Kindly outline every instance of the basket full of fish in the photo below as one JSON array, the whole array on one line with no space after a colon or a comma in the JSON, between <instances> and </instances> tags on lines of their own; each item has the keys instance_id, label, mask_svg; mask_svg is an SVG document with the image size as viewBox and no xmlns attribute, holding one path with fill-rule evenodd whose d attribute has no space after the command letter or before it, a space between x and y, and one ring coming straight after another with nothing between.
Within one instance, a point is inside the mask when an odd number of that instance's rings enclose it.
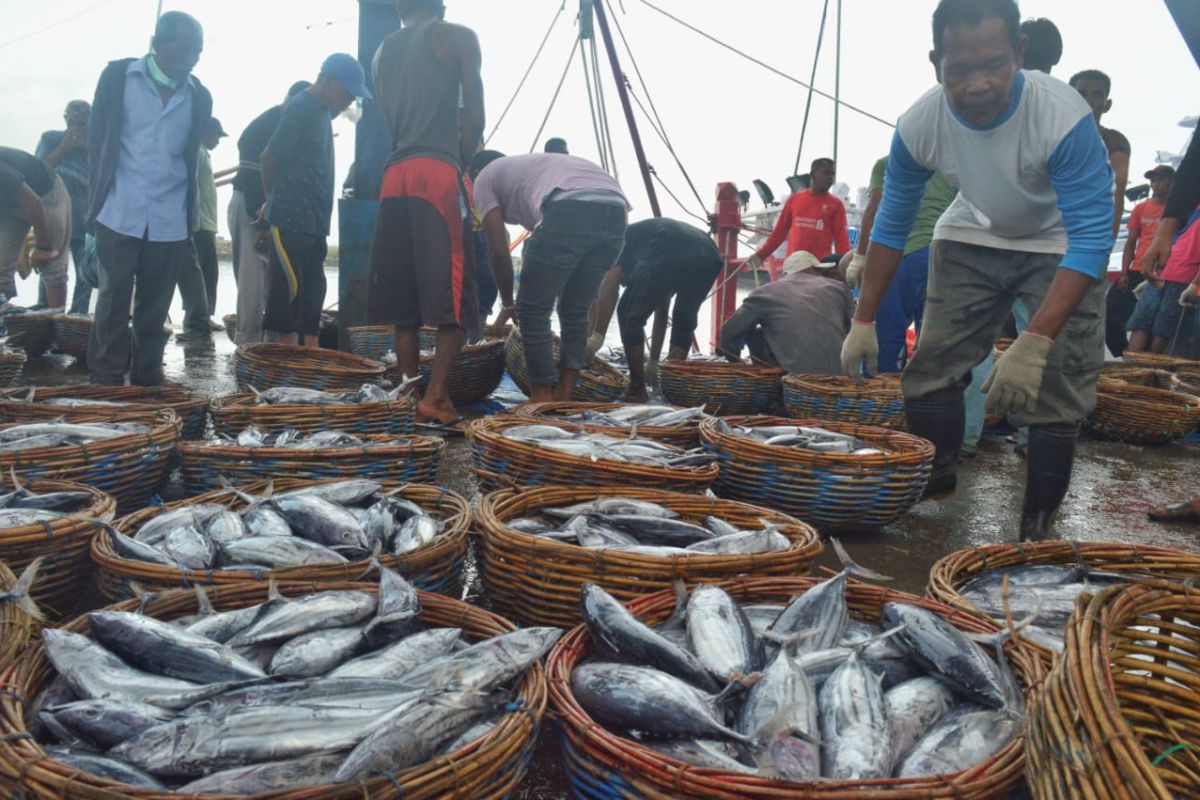
<instances>
[{"instance_id":1,"label":"basket full of fish","mask_svg":"<svg viewBox=\"0 0 1200 800\"><path fill-rule=\"evenodd\" d=\"M75 313L62 313L53 315L53 334L54 338L53 347L55 351L73 356L78 360L86 359L90 337L94 323L91 315Z\"/></svg>"},{"instance_id":2,"label":"basket full of fish","mask_svg":"<svg viewBox=\"0 0 1200 800\"><path fill-rule=\"evenodd\" d=\"M157 590L197 585L225 585L266 579L328 581L357 579L375 572L379 564L398 570L421 589L446 592L456 585L468 549L469 505L461 496L441 488L418 484L396 485L361 479L316 482L300 481L261 482L210 493L161 507L148 508L120 519L93 539L92 552L101 593L112 599L130 598L138 587Z\"/></svg>"},{"instance_id":3,"label":"basket full of fish","mask_svg":"<svg viewBox=\"0 0 1200 800\"><path fill-rule=\"evenodd\" d=\"M198 439L203 437L207 426L208 396L178 385L167 385L154 387L84 385L56 387L37 386L0 392L0 420L9 422L72 421L105 422L138 421L151 419L164 409L172 410L180 418L183 439Z\"/></svg>"},{"instance_id":4,"label":"basket full of fish","mask_svg":"<svg viewBox=\"0 0 1200 800\"><path fill-rule=\"evenodd\" d=\"M288 344L263 342L239 345L234 352L233 363L236 380L240 389L247 392L251 386L264 390L280 387L300 387L332 392L352 392L365 383L377 383L385 377L385 367L379 362L349 353L321 348L311 348Z\"/></svg>"},{"instance_id":5,"label":"basket full of fish","mask_svg":"<svg viewBox=\"0 0 1200 800\"><path fill-rule=\"evenodd\" d=\"M29 589L31 597L49 619L59 618L78 603L80 590L89 580L91 565L89 555L91 540L100 528L114 519L117 504L111 496L95 488L78 483L38 480L25 484L13 473L5 480L0 478L0 561L16 572L24 574L35 564L39 566L30 574L37 575ZM8 635L9 631L0 624L0 640Z\"/></svg>"},{"instance_id":6,"label":"basket full of fish","mask_svg":"<svg viewBox=\"0 0 1200 800\"><path fill-rule=\"evenodd\" d=\"M375 435L359 436L334 429L304 435L292 427L273 434L257 428L247 428L234 439L219 435L207 441L181 443L181 475L189 495L220 488L227 481L238 484L256 480L279 478L314 480L357 477L383 482L408 483L431 483L435 481L445 441L437 437L413 435Z\"/></svg>"},{"instance_id":7,"label":"basket full of fish","mask_svg":"<svg viewBox=\"0 0 1200 800\"><path fill-rule=\"evenodd\" d=\"M623 487L550 487L490 493L481 500L475 519L480 534L478 557L487 597L494 608L525 624L576 625L580 620L578 600L581 587L593 582L625 601L671 587L675 579L709 583L747 576L804 575L822 550L815 529L793 518L758 506L708 496Z\"/></svg>"},{"instance_id":8,"label":"basket full of fish","mask_svg":"<svg viewBox=\"0 0 1200 800\"><path fill-rule=\"evenodd\" d=\"M993 625L929 600L849 580L851 574L874 576L845 558L846 568L833 577L752 579L657 593L624 606L597 586L583 588L584 624L567 633L551 653L547 666L552 706L565 731L566 764L574 783L588 788L588 796L733 798L1006 797L1020 785L1024 766L1024 695L1045 676L1041 661Z\"/></svg>"},{"instance_id":9,"label":"basket full of fish","mask_svg":"<svg viewBox=\"0 0 1200 800\"><path fill-rule=\"evenodd\" d=\"M0 778L26 798L143 798L265 796L287 800L377 798L501 797L520 782L546 702L545 676L538 661L561 633L556 629L516 630L502 618L451 599L419 591L386 569L380 583L245 585L204 591L174 591L92 612L59 629L50 629L2 675L9 692L0 703Z\"/></svg>"},{"instance_id":10,"label":"basket full of fish","mask_svg":"<svg viewBox=\"0 0 1200 800\"><path fill-rule=\"evenodd\" d=\"M578 377L571 391L570 400L577 402L608 403L615 401L623 395L628 385L628 376L612 364L597 356L579 371ZM521 336L519 328L513 330L505 340L504 352L507 371L517 386L526 396L530 395L530 386ZM554 358L556 365L560 357L560 338L554 334Z\"/></svg>"},{"instance_id":11,"label":"basket full of fish","mask_svg":"<svg viewBox=\"0 0 1200 800\"><path fill-rule=\"evenodd\" d=\"M1159 580L1193 580L1200 574L1200 554L1162 547L1111 542L1081 542L1047 541L1016 544L995 544L959 550L939 560L931 569L927 594L935 600L1002 625L1010 619L1032 619L1018 633L1048 665L1064 648L1064 631L1079 595L1098 593L1114 585Z\"/></svg>"},{"instance_id":12,"label":"basket full of fish","mask_svg":"<svg viewBox=\"0 0 1200 800\"><path fill-rule=\"evenodd\" d=\"M906 429L904 401L898 376L883 376L858 380L844 376L793 374L784 377L782 381L784 402L788 416L799 419L819 419L834 422L873 425L902 431Z\"/></svg>"},{"instance_id":13,"label":"basket full of fish","mask_svg":"<svg viewBox=\"0 0 1200 800\"><path fill-rule=\"evenodd\" d=\"M722 359L693 359L686 361L662 361L659 367L660 389L668 402L683 407L703 405L708 413L718 415L771 414L781 407L781 380L785 373L779 368L746 363L732 363Z\"/></svg>"},{"instance_id":14,"label":"basket full of fish","mask_svg":"<svg viewBox=\"0 0 1200 800\"><path fill-rule=\"evenodd\" d=\"M549 418L580 425L589 432L612 435L616 432L635 433L640 436L684 448L692 448L698 444L698 424L705 416L703 406L688 408L649 404L554 402L526 403L512 410L515 416L534 419Z\"/></svg>"},{"instance_id":15,"label":"basket full of fish","mask_svg":"<svg viewBox=\"0 0 1200 800\"><path fill-rule=\"evenodd\" d=\"M48 479L82 483L111 495L118 502L118 510L127 512L143 506L165 484L170 463L180 437L180 420L173 411L166 409L158 412L152 420L133 422L36 422L0 426L0 474L18 474L22 480L34 481Z\"/></svg>"},{"instance_id":16,"label":"basket full of fish","mask_svg":"<svg viewBox=\"0 0 1200 800\"><path fill-rule=\"evenodd\" d=\"M461 349L450 372L448 389L452 403L465 406L480 402L492 394L503 380L505 370L504 339L485 338L480 341L466 344ZM427 390L432 374L436 344L436 329L423 327L420 331L420 353L418 367L418 388L423 392ZM388 369L394 382L400 385L405 379L400 372L395 351L389 347L388 351L379 359Z\"/></svg>"},{"instance_id":17,"label":"basket full of fish","mask_svg":"<svg viewBox=\"0 0 1200 800\"><path fill-rule=\"evenodd\" d=\"M756 502L789 513L820 528L876 528L893 522L920 499L932 467L934 448L930 442L914 435L873 426L760 416L711 419L700 423L701 441L719 458L720 474L715 489L722 496Z\"/></svg>"},{"instance_id":18,"label":"basket full of fish","mask_svg":"<svg viewBox=\"0 0 1200 800\"><path fill-rule=\"evenodd\" d=\"M216 435L236 437L244 430L254 427L272 434L291 428L307 434L330 430L338 430L358 436L380 434L412 434L415 415L415 401L396 390L387 391L374 384L364 384L355 391L334 392L296 387L284 387L224 396L212 400L209 409Z\"/></svg>"},{"instance_id":19,"label":"basket full of fish","mask_svg":"<svg viewBox=\"0 0 1200 800\"><path fill-rule=\"evenodd\" d=\"M36 358L45 355L54 343L54 319L56 311L37 311L6 305L0 313L0 318L8 331L7 346L22 349L27 357Z\"/></svg>"},{"instance_id":20,"label":"basket full of fish","mask_svg":"<svg viewBox=\"0 0 1200 800\"><path fill-rule=\"evenodd\" d=\"M31 563L18 578L1 559L0 561L0 646L0 669L5 668L26 645L44 616L30 594L41 561Z\"/></svg>"},{"instance_id":21,"label":"basket full of fish","mask_svg":"<svg viewBox=\"0 0 1200 800\"><path fill-rule=\"evenodd\" d=\"M535 420L504 415L477 419L468 426L467 435L473 447L475 472L485 490L551 484L590 486L628 485L679 491L704 492L717 477L716 459L702 448L685 449L617 429L609 434L590 432L581 426L549 419Z\"/></svg>"}]
</instances>

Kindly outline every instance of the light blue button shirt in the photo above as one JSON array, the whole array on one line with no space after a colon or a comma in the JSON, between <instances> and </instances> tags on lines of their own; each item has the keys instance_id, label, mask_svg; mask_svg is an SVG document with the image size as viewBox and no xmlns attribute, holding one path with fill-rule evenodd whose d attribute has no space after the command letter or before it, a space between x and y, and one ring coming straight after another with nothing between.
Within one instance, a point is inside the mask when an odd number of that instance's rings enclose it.
<instances>
[{"instance_id":1,"label":"light blue button shirt","mask_svg":"<svg viewBox=\"0 0 1200 800\"><path fill-rule=\"evenodd\" d=\"M191 78L164 104L142 57L128 66L124 94L121 142L113 183L97 221L106 227L123 235L160 242L182 241L190 237L187 210L188 177L185 154L192 118L193 87Z\"/></svg>"}]
</instances>

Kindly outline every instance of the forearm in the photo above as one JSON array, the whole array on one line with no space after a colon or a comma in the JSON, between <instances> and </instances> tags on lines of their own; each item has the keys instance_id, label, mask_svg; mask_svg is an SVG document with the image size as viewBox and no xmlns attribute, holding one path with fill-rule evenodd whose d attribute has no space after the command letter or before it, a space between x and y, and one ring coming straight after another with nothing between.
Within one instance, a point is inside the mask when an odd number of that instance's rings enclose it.
<instances>
[{"instance_id":1,"label":"forearm","mask_svg":"<svg viewBox=\"0 0 1200 800\"><path fill-rule=\"evenodd\" d=\"M651 337L650 356L651 361L659 361L661 357L670 313L670 299L668 298L659 305L654 314ZM681 325L686 322L676 318L673 322L673 345L678 346L678 342L674 341L674 333L686 329ZM690 343L690 334L688 334L689 341L682 346L686 348ZM691 328L694 329L694 320Z\"/></svg>"},{"instance_id":2,"label":"forearm","mask_svg":"<svg viewBox=\"0 0 1200 800\"><path fill-rule=\"evenodd\" d=\"M506 248L492 248L491 268L504 309L511 309L514 305L514 275L512 258Z\"/></svg>"},{"instance_id":3,"label":"forearm","mask_svg":"<svg viewBox=\"0 0 1200 800\"><path fill-rule=\"evenodd\" d=\"M623 273L620 265L612 267L606 274L599 290L597 301L597 311L595 324L591 332L606 335L618 300L621 277Z\"/></svg>"},{"instance_id":4,"label":"forearm","mask_svg":"<svg viewBox=\"0 0 1200 800\"><path fill-rule=\"evenodd\" d=\"M17 198L17 206L22 217L30 222L39 248L45 250L51 249L53 244L44 207L40 198L25 185Z\"/></svg>"},{"instance_id":5,"label":"forearm","mask_svg":"<svg viewBox=\"0 0 1200 800\"><path fill-rule=\"evenodd\" d=\"M1095 279L1087 274L1066 268L1059 268L1043 301L1025 331L1054 340L1095 283Z\"/></svg>"},{"instance_id":6,"label":"forearm","mask_svg":"<svg viewBox=\"0 0 1200 800\"><path fill-rule=\"evenodd\" d=\"M1136 251L1137 242L1139 237L1137 234L1131 234L1127 239L1122 255L1122 273L1128 273L1132 265Z\"/></svg>"},{"instance_id":7,"label":"forearm","mask_svg":"<svg viewBox=\"0 0 1200 800\"><path fill-rule=\"evenodd\" d=\"M867 261L862 280L862 291L854 319L866 323L874 322L878 308L892 281L902 259L904 252L873 241L868 248Z\"/></svg>"},{"instance_id":8,"label":"forearm","mask_svg":"<svg viewBox=\"0 0 1200 800\"><path fill-rule=\"evenodd\" d=\"M262 153L260 164L261 180L264 196L264 203L269 201L277 175L277 157L269 149Z\"/></svg>"}]
</instances>

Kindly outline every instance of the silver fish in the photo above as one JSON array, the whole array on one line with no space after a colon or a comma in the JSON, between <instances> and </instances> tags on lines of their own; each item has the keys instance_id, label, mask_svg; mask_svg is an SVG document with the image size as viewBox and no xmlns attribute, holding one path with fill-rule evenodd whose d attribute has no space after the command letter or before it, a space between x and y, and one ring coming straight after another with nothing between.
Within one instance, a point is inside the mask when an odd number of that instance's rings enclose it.
<instances>
[{"instance_id":1,"label":"silver fish","mask_svg":"<svg viewBox=\"0 0 1200 800\"><path fill-rule=\"evenodd\" d=\"M43 556L34 560L24 569L11 590L0 591L0 603L11 602L36 620L43 620L44 618L36 603L32 598L30 593L39 570L44 561Z\"/></svg>"},{"instance_id":2,"label":"silver fish","mask_svg":"<svg viewBox=\"0 0 1200 800\"><path fill-rule=\"evenodd\" d=\"M226 543L221 549L223 563L232 564L253 564L272 569L304 565L348 562L344 556L322 545L300 538L276 536L256 536Z\"/></svg>"},{"instance_id":3,"label":"silver fish","mask_svg":"<svg viewBox=\"0 0 1200 800\"><path fill-rule=\"evenodd\" d=\"M79 424L54 422L52 423L33 423L16 425L0 430L0 443L13 442L35 436L48 435L59 435L83 441L103 440L125 435L134 431L100 424ZM147 429L143 426L139 426L143 432Z\"/></svg>"},{"instance_id":4,"label":"silver fish","mask_svg":"<svg viewBox=\"0 0 1200 800\"><path fill-rule=\"evenodd\" d=\"M450 653L462 632L457 628L436 628L413 634L386 647L346 662L329 673L329 679L369 678L374 679L399 679L419 665Z\"/></svg>"},{"instance_id":5,"label":"silver fish","mask_svg":"<svg viewBox=\"0 0 1200 800\"><path fill-rule=\"evenodd\" d=\"M708 739L679 739L667 741L647 741L645 745L658 752L688 764L707 769L717 769L752 774L759 772L756 768L745 764L738 760L736 750L723 741Z\"/></svg>"},{"instance_id":6,"label":"silver fish","mask_svg":"<svg viewBox=\"0 0 1200 800\"><path fill-rule=\"evenodd\" d=\"M186 569L195 570L206 570L213 566L217 552L215 545L196 528L188 524L170 531L159 546L160 550L175 563Z\"/></svg>"},{"instance_id":7,"label":"silver fish","mask_svg":"<svg viewBox=\"0 0 1200 800\"><path fill-rule=\"evenodd\" d=\"M43 434L13 441L0 442L0 452L15 452L38 449L59 447L68 442L68 437L63 434Z\"/></svg>"},{"instance_id":8,"label":"silver fish","mask_svg":"<svg viewBox=\"0 0 1200 800\"><path fill-rule=\"evenodd\" d=\"M127 663L152 673L195 683L214 683L253 680L266 677L262 670L217 643L153 618L121 611L98 611L88 615L93 635L98 642Z\"/></svg>"},{"instance_id":9,"label":"silver fish","mask_svg":"<svg viewBox=\"0 0 1200 800\"><path fill-rule=\"evenodd\" d=\"M61 519L64 515L59 512L41 509L25 509L10 508L0 510L0 529L14 528Z\"/></svg>"},{"instance_id":10,"label":"silver fish","mask_svg":"<svg viewBox=\"0 0 1200 800\"><path fill-rule=\"evenodd\" d=\"M475 723L469 728L439 748L439 755L455 753L473 742L482 738L489 734L499 723L499 719L485 719Z\"/></svg>"},{"instance_id":11,"label":"silver fish","mask_svg":"<svg viewBox=\"0 0 1200 800\"><path fill-rule=\"evenodd\" d=\"M952 691L938 680L929 676L921 676L892 687L886 692L885 697L894 750L899 759L903 759L922 736L958 702Z\"/></svg>"},{"instance_id":12,"label":"silver fish","mask_svg":"<svg viewBox=\"0 0 1200 800\"><path fill-rule=\"evenodd\" d=\"M287 598L280 595L272 581L270 585L268 602L224 612L217 612L209 601L203 587L196 587L199 611L196 616L184 629L188 633L203 637L222 644L255 621L265 608L287 602Z\"/></svg>"},{"instance_id":13,"label":"silver fish","mask_svg":"<svg viewBox=\"0 0 1200 800\"><path fill-rule=\"evenodd\" d=\"M170 532L176 528L190 525L199 529L205 526L212 517L227 510L223 505L207 503L180 507L160 514L144 523L133 536L138 542L154 546L161 544Z\"/></svg>"},{"instance_id":14,"label":"silver fish","mask_svg":"<svg viewBox=\"0 0 1200 800\"><path fill-rule=\"evenodd\" d=\"M154 547L140 542L109 527L107 531L114 550L118 555L124 558L144 561L170 567L176 567L178 563Z\"/></svg>"},{"instance_id":15,"label":"silver fish","mask_svg":"<svg viewBox=\"0 0 1200 800\"><path fill-rule=\"evenodd\" d=\"M286 519L277 511L266 504L249 507L242 514L242 521L246 528L248 536L259 537L290 537L294 535Z\"/></svg>"},{"instance_id":16,"label":"silver fish","mask_svg":"<svg viewBox=\"0 0 1200 800\"><path fill-rule=\"evenodd\" d=\"M786 647L781 649L763 672L760 680L749 690L738 717L738 729L743 733L758 738L773 772L790 781L803 782L819 777L821 766L818 741L820 735L818 693L805 671L792 657Z\"/></svg>"},{"instance_id":17,"label":"silver fish","mask_svg":"<svg viewBox=\"0 0 1200 800\"><path fill-rule=\"evenodd\" d=\"M574 437L576 434L569 430L549 425L542 425L533 424L529 425L517 426L506 429L503 434L507 438L519 441L531 441L535 440L548 441L559 439L565 440Z\"/></svg>"},{"instance_id":18,"label":"silver fish","mask_svg":"<svg viewBox=\"0 0 1200 800\"><path fill-rule=\"evenodd\" d=\"M257 427L250 427L241 431L237 436L235 441L238 446L250 448L257 447L262 447L266 445L269 435L265 430Z\"/></svg>"},{"instance_id":19,"label":"silver fish","mask_svg":"<svg viewBox=\"0 0 1200 800\"><path fill-rule=\"evenodd\" d=\"M228 644L238 647L287 639L312 631L354 625L364 621L376 611L376 597L365 592L351 590L347 591L327 591L292 599L285 605L267 609L254 623L234 636Z\"/></svg>"},{"instance_id":20,"label":"silver fish","mask_svg":"<svg viewBox=\"0 0 1200 800\"><path fill-rule=\"evenodd\" d=\"M303 387L275 387L261 392L252 389L260 403L269 405L284 404L315 405L329 405L342 404L348 402L346 396Z\"/></svg>"},{"instance_id":21,"label":"silver fish","mask_svg":"<svg viewBox=\"0 0 1200 800\"><path fill-rule=\"evenodd\" d=\"M243 538L249 535L245 524L241 516L233 511L225 510L210 519L204 531L205 535L210 541L219 546L227 542Z\"/></svg>"},{"instance_id":22,"label":"silver fish","mask_svg":"<svg viewBox=\"0 0 1200 800\"><path fill-rule=\"evenodd\" d=\"M176 792L185 796L214 794L251 795L278 791L317 787L332 784L337 769L345 759L344 751L330 754L320 754L282 761L275 761L221 770L181 786Z\"/></svg>"},{"instance_id":23,"label":"silver fish","mask_svg":"<svg viewBox=\"0 0 1200 800\"><path fill-rule=\"evenodd\" d=\"M542 509L543 514L568 520L576 515L601 514L635 515L645 517L660 517L666 519L677 519L680 515L675 511L655 503L617 496L599 498L595 500L564 507Z\"/></svg>"},{"instance_id":24,"label":"silver fish","mask_svg":"<svg viewBox=\"0 0 1200 800\"><path fill-rule=\"evenodd\" d=\"M321 497L313 495L296 495L292 496L278 496L271 501L274 506L286 519L296 535L328 547L343 546L366 549L366 537L361 525L354 516L343 507Z\"/></svg>"},{"instance_id":25,"label":"silver fish","mask_svg":"<svg viewBox=\"0 0 1200 800\"><path fill-rule=\"evenodd\" d=\"M439 523L431 517L423 513L411 517L405 521L396 534L390 550L397 555L402 555L422 548L433 542L437 535L440 527Z\"/></svg>"},{"instance_id":26,"label":"silver fish","mask_svg":"<svg viewBox=\"0 0 1200 800\"><path fill-rule=\"evenodd\" d=\"M885 701L879 678L862 663L856 650L825 682L819 695L822 742L822 776L836 780L864 780L889 777L895 760Z\"/></svg>"},{"instance_id":27,"label":"silver fish","mask_svg":"<svg viewBox=\"0 0 1200 800\"><path fill-rule=\"evenodd\" d=\"M377 482L367 479L348 479L345 480L319 484L289 491L276 495L273 499L301 497L316 497L341 506L355 505L380 492L383 487Z\"/></svg>"},{"instance_id":28,"label":"silver fish","mask_svg":"<svg viewBox=\"0 0 1200 800\"><path fill-rule=\"evenodd\" d=\"M784 551L792 546L790 541L784 534L772 529L738 532L726 535L720 535L715 538L690 545L684 548L690 552L723 555L745 555Z\"/></svg>"},{"instance_id":29,"label":"silver fish","mask_svg":"<svg viewBox=\"0 0 1200 800\"><path fill-rule=\"evenodd\" d=\"M715 516L710 515L705 517L703 525L718 537L739 534L741 530L727 521Z\"/></svg>"},{"instance_id":30,"label":"silver fish","mask_svg":"<svg viewBox=\"0 0 1200 800\"><path fill-rule=\"evenodd\" d=\"M76 751L61 747L49 747L45 750L51 758L81 773L101 777L134 787L162 791L170 791L165 785L150 775L130 764L121 760L93 753Z\"/></svg>"},{"instance_id":31,"label":"silver fish","mask_svg":"<svg viewBox=\"0 0 1200 800\"><path fill-rule=\"evenodd\" d=\"M172 717L171 713L153 705L103 699L91 700L80 700L46 710L57 722L81 738L104 751L152 726L169 721Z\"/></svg>"},{"instance_id":32,"label":"silver fish","mask_svg":"<svg viewBox=\"0 0 1200 800\"><path fill-rule=\"evenodd\" d=\"M365 644L362 626L353 626L315 631L290 639L275 652L270 664L269 673L274 676L291 679L300 679L324 675L353 656Z\"/></svg>"},{"instance_id":33,"label":"silver fish","mask_svg":"<svg viewBox=\"0 0 1200 800\"><path fill-rule=\"evenodd\" d=\"M397 681L370 679L343 679L324 677L279 683L263 683L237 688L198 702L183 710L180 715L187 717L217 717L238 710L269 706L290 706L318 708L340 708L385 711L395 707L399 702L418 697L421 692L408 689Z\"/></svg>"},{"instance_id":34,"label":"silver fish","mask_svg":"<svg viewBox=\"0 0 1200 800\"><path fill-rule=\"evenodd\" d=\"M692 650L706 670L722 684L760 669L763 663L763 652L749 621L731 596L718 586L700 585L693 589L686 610L687 629Z\"/></svg>"},{"instance_id":35,"label":"silver fish","mask_svg":"<svg viewBox=\"0 0 1200 800\"><path fill-rule=\"evenodd\" d=\"M977 710L949 714L915 744L912 750L896 769L896 777L912 778L955 773L985 761L998 753L1016 737L1022 728L1020 718L1008 712L991 710Z\"/></svg>"},{"instance_id":36,"label":"silver fish","mask_svg":"<svg viewBox=\"0 0 1200 800\"><path fill-rule=\"evenodd\" d=\"M535 627L520 629L490 638L448 655L427 661L402 677L400 681L410 688L473 689L480 692L488 692L506 683L524 672L545 655L562 634L562 629L550 627Z\"/></svg>"},{"instance_id":37,"label":"silver fish","mask_svg":"<svg viewBox=\"0 0 1200 800\"><path fill-rule=\"evenodd\" d=\"M375 617L366 625L363 631L364 640L369 648L374 649L390 643L414 631L420 622L421 607L417 590L398 573L385 567L380 567L380 586Z\"/></svg>"},{"instance_id":38,"label":"silver fish","mask_svg":"<svg viewBox=\"0 0 1200 800\"><path fill-rule=\"evenodd\" d=\"M706 528L680 520L636 515L600 514L596 518L608 525L631 534L642 544L682 547L716 538L715 534Z\"/></svg>"},{"instance_id":39,"label":"silver fish","mask_svg":"<svg viewBox=\"0 0 1200 800\"><path fill-rule=\"evenodd\" d=\"M504 523L510 528L519 532L537 535L548 533L554 530L554 527L543 521L531 518L518 518Z\"/></svg>"},{"instance_id":40,"label":"silver fish","mask_svg":"<svg viewBox=\"0 0 1200 800\"><path fill-rule=\"evenodd\" d=\"M358 518L365 534L368 549L373 551L378 546L381 550L391 542L397 531L396 519L386 498L375 503L363 511Z\"/></svg>"}]
</instances>

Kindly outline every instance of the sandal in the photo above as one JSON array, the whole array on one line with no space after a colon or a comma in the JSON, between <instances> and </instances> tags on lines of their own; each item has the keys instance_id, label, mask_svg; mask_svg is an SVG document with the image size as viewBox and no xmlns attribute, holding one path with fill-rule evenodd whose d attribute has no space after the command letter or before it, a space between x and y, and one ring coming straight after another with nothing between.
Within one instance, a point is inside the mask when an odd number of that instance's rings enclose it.
<instances>
[{"instance_id":1,"label":"sandal","mask_svg":"<svg viewBox=\"0 0 1200 800\"><path fill-rule=\"evenodd\" d=\"M1153 521L1160 522L1188 522L1195 523L1200 522L1200 497L1193 500L1169 506L1161 506L1151 509L1148 513L1148 518Z\"/></svg>"}]
</instances>

